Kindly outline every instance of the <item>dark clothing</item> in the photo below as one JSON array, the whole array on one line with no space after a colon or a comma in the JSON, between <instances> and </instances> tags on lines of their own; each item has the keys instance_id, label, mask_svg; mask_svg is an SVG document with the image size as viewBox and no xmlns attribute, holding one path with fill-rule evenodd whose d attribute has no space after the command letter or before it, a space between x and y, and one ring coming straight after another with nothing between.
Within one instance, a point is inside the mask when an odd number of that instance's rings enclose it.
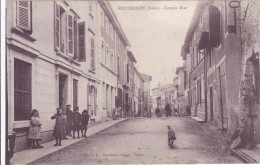
<instances>
[{"instance_id":1,"label":"dark clothing","mask_svg":"<svg viewBox=\"0 0 260 165\"><path fill-rule=\"evenodd\" d=\"M66 119L64 115L62 115L58 116L56 113L55 115L50 118L52 119L56 119L56 121L53 134L55 137L61 139L65 131L64 127L66 122Z\"/></svg>"},{"instance_id":2,"label":"dark clothing","mask_svg":"<svg viewBox=\"0 0 260 165\"><path fill-rule=\"evenodd\" d=\"M166 117L170 117L172 112L170 111L172 111L170 105L168 103L165 107L166 115Z\"/></svg>"},{"instance_id":3,"label":"dark clothing","mask_svg":"<svg viewBox=\"0 0 260 165\"><path fill-rule=\"evenodd\" d=\"M81 120L81 114L78 112L74 112L72 116L73 130L74 131L79 131L80 130Z\"/></svg>"},{"instance_id":4,"label":"dark clothing","mask_svg":"<svg viewBox=\"0 0 260 165\"><path fill-rule=\"evenodd\" d=\"M82 115L81 118L81 123L82 129L87 128L87 127L89 120L90 116L88 114L86 115Z\"/></svg>"},{"instance_id":5,"label":"dark clothing","mask_svg":"<svg viewBox=\"0 0 260 165\"><path fill-rule=\"evenodd\" d=\"M72 122L73 114L73 112L71 110L67 109L66 113L67 117L66 132L66 134L71 136L72 124L73 120Z\"/></svg>"}]
</instances>

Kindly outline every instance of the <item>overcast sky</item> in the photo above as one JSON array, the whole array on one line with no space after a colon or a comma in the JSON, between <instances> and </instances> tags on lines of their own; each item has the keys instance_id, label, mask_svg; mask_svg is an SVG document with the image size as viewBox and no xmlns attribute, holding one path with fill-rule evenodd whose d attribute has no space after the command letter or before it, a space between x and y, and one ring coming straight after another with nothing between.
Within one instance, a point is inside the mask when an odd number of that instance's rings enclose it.
<instances>
[{"instance_id":1,"label":"overcast sky","mask_svg":"<svg viewBox=\"0 0 260 165\"><path fill-rule=\"evenodd\" d=\"M151 88L157 87L159 80L163 86L163 84L172 83L172 80L175 75L175 71L176 67L182 66L183 62L180 54L182 45L196 5L196 1L155 1L151 2L145 1L110 1L111 4L124 31L131 44L131 49L137 61L136 65L135 65L139 72L147 74L152 76ZM146 10L120 10L120 8L129 6L144 6ZM147 10L150 6L155 7L159 7L159 10ZM169 7L173 8L174 6L179 9L166 10L165 7ZM180 6L187 8L185 9L180 9Z\"/></svg>"}]
</instances>

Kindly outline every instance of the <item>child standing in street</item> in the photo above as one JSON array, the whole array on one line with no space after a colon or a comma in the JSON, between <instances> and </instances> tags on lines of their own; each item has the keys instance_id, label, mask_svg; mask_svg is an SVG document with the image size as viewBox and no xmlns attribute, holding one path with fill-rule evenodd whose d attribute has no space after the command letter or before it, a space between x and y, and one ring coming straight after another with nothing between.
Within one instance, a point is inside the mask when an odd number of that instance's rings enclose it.
<instances>
[{"instance_id":1,"label":"child standing in street","mask_svg":"<svg viewBox=\"0 0 260 165\"><path fill-rule=\"evenodd\" d=\"M72 120L73 124L72 122L73 126L73 139L75 139L75 131L79 132L78 133L78 138L81 138L79 136L81 121L81 114L79 113L79 109L77 106L74 110Z\"/></svg>"},{"instance_id":2,"label":"child standing in street","mask_svg":"<svg viewBox=\"0 0 260 165\"><path fill-rule=\"evenodd\" d=\"M81 123L81 128L82 138L83 136L86 137L86 134L88 126L89 117L88 110L84 110L82 113L81 120L82 118Z\"/></svg>"},{"instance_id":3,"label":"child standing in street","mask_svg":"<svg viewBox=\"0 0 260 165\"><path fill-rule=\"evenodd\" d=\"M39 120L39 114L37 110L36 109L32 109L34 110L31 113L31 118L29 132L28 138L32 140L32 149L41 148L42 148L44 147L39 144L39 141L41 141L42 137L40 129L41 129L41 125L42 125Z\"/></svg>"},{"instance_id":4,"label":"child standing in street","mask_svg":"<svg viewBox=\"0 0 260 165\"><path fill-rule=\"evenodd\" d=\"M57 108L57 112L53 117L52 115L51 119L56 119L56 121L53 134L55 136L56 140L56 144L53 146L59 146L57 145L61 146L61 141L64 134L65 129L66 119L62 112L62 109L61 108Z\"/></svg>"}]
</instances>

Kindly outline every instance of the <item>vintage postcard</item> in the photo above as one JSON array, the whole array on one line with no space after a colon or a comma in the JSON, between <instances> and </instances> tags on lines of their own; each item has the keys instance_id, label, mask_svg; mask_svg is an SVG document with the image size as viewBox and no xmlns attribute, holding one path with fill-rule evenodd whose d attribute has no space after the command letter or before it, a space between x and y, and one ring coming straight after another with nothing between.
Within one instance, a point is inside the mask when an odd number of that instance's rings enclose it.
<instances>
[{"instance_id":1,"label":"vintage postcard","mask_svg":"<svg viewBox=\"0 0 260 165\"><path fill-rule=\"evenodd\" d=\"M141 0L137 1L123 0L80 0L59 1L49 0L10 0L1 2L1 106L2 164L13 165L66 164L209 164L260 163L260 61L259 57L260 47L260 1L256 0Z\"/></svg>"}]
</instances>

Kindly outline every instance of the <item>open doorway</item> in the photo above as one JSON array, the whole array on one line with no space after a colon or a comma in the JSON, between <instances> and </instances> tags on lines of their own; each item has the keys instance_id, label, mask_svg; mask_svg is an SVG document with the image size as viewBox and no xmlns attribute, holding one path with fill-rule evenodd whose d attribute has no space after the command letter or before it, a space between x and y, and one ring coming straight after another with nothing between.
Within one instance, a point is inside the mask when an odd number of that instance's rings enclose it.
<instances>
[{"instance_id":1,"label":"open doorway","mask_svg":"<svg viewBox=\"0 0 260 165\"><path fill-rule=\"evenodd\" d=\"M59 74L59 107L65 107L67 103L67 82L68 76L64 74L60 73Z\"/></svg>"}]
</instances>

